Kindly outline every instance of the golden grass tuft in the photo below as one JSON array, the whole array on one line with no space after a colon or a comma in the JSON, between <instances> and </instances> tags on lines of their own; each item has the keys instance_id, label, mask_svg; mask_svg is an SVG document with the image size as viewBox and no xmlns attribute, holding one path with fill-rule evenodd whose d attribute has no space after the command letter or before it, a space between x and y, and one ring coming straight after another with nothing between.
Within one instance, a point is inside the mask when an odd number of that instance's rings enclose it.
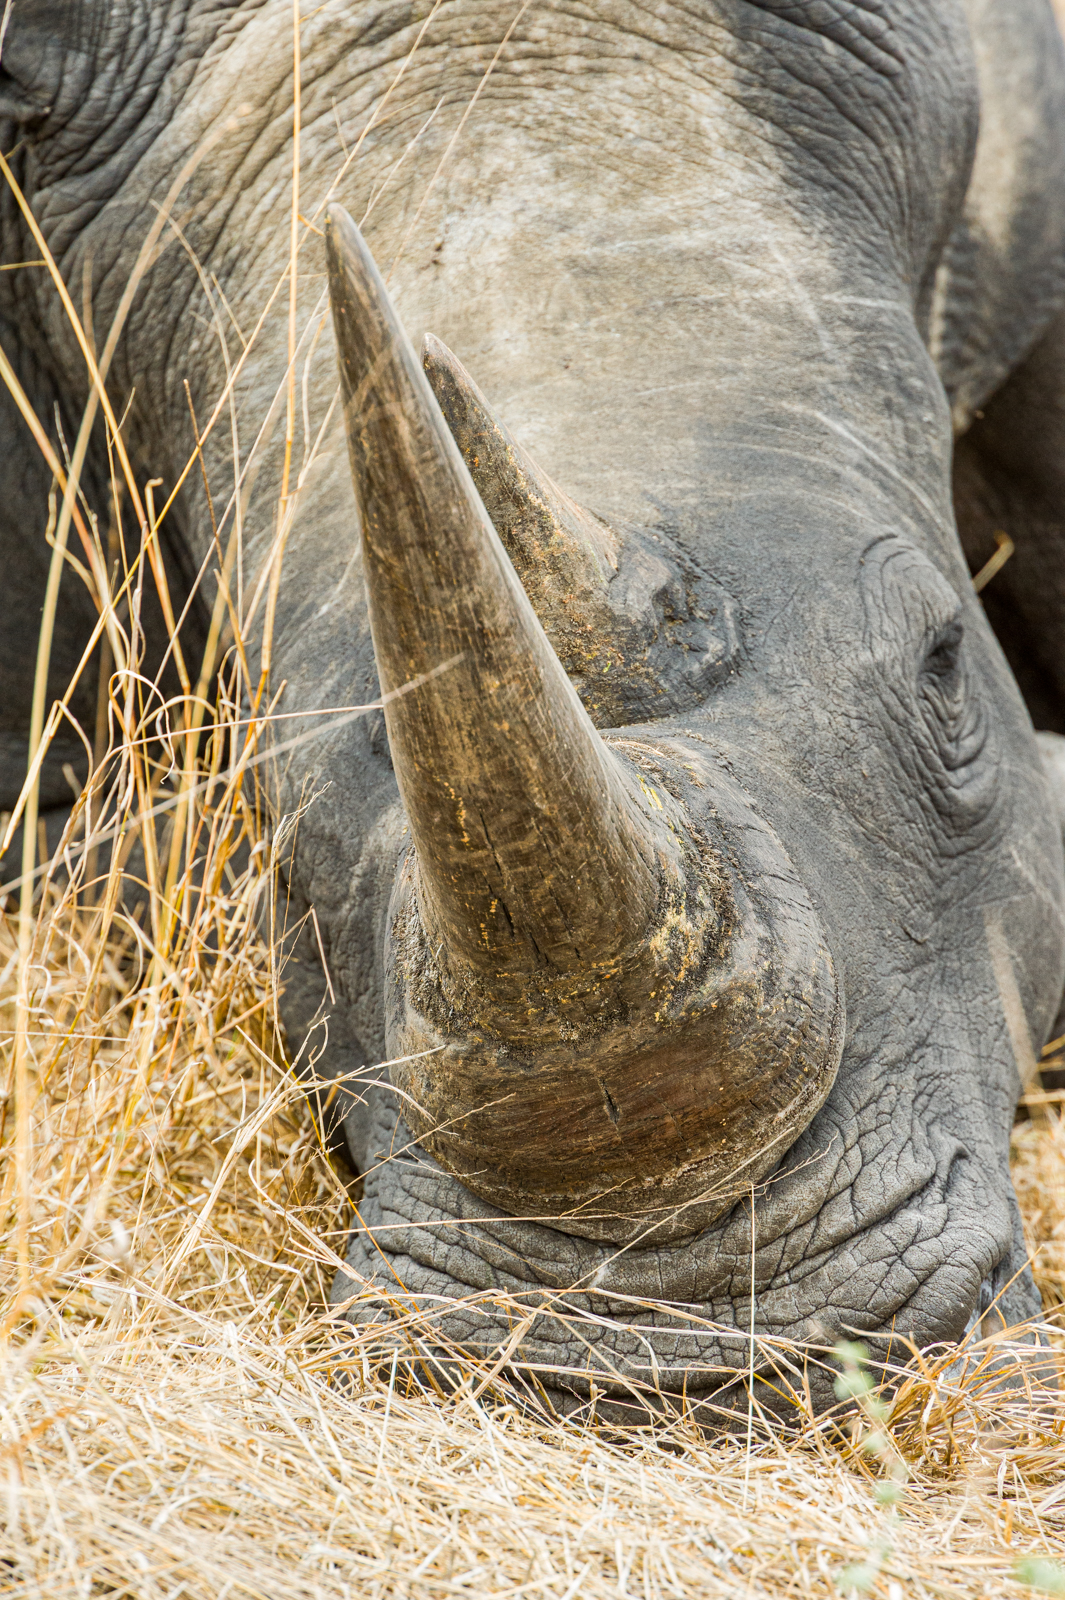
<instances>
[{"instance_id":1,"label":"golden grass tuft","mask_svg":"<svg viewBox=\"0 0 1065 1600\"><path fill-rule=\"evenodd\" d=\"M811 1421L796 1438L709 1442L681 1417L623 1435L599 1425L552 1420L518 1405L501 1377L474 1399L479 1373L443 1400L367 1367L351 1395L329 1388L325 1290L350 1214L348 1194L323 1160L299 1090L273 1040L270 953L247 909L264 888L253 864L212 903L215 949L155 978L121 913L104 948L96 946L98 911L81 909L70 889L51 887L40 924L32 1018L31 1297L5 1328L0 1434L6 1480L0 1551L0 1593L13 1596L259 1597L350 1596L828 1596L851 1588L888 1597L1014 1595L1019 1560L1065 1558L1065 1400L992 1382L978 1346L965 1373L947 1357L911 1370L892 1406L887 1427L911 1474L896 1512L877 1503L881 1469L836 1430ZM1063 1126L1021 1126L1016 1167L1034 1239L1043 1245L1045 1293L1060 1285ZM7 1160L3 1195L6 1287L19 1285L17 1196ZM13 1010L18 931L12 917L0 924L4 1012ZM1009 1362L1009 1342L998 1336L998 1363Z\"/></svg>"}]
</instances>

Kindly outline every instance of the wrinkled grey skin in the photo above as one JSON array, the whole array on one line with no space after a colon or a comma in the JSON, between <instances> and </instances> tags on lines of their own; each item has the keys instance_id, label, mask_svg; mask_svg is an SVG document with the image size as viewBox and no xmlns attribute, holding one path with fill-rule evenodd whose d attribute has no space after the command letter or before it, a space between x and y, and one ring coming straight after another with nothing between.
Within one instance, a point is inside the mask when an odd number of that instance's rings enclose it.
<instances>
[{"instance_id":1,"label":"wrinkled grey skin","mask_svg":"<svg viewBox=\"0 0 1065 1600\"><path fill-rule=\"evenodd\" d=\"M1036 1309L1006 1157L1018 1085L1054 1022L1065 977L1065 887L1058 815L1019 689L971 586L952 502L952 407L966 554L975 568L1005 524L1020 547L998 586L996 624L1044 726L1065 728L1059 642L1065 587L1060 489L1065 415L1065 59L1046 0L706 0L697 5L541 3L446 0L336 194L363 227L413 337L430 328L459 354L517 439L583 505L677 541L694 584L720 585L739 607L743 649L704 704L646 726L641 736L687 738L729 769L784 843L827 927L847 1006L847 1046L831 1097L755 1201L672 1248L616 1250L542 1225L498 1218L415 1148L380 1164L407 1141L387 1092L352 1107L344 1130L353 1161L368 1171L351 1269L418 1294L594 1288L569 1303L592 1314L578 1335L557 1320L532 1326L522 1351L565 1372L588 1358L697 1393L703 1365L745 1366L743 1339L681 1332L658 1313L640 1339L610 1321L644 1297L690 1305L723 1328L748 1328L753 1225L757 1330L798 1340L894 1329L923 1343L957 1339L997 1294L1008 1321ZM99 340L158 203L199 141L219 134L177 206L185 239L247 333L287 262L292 83L289 0L15 0L0 81L1 135L69 284L91 277ZM368 717L295 751L275 780L278 813L329 783L302 823L288 878L296 904L315 906L339 1003L330 1023L332 1072L383 1060L381 933L405 826L380 718ZM272 671L289 710L360 704L377 693L340 418L335 413L286 552ZM224 363L203 286L183 246L171 242L145 282L113 371L114 394L137 387L130 434L143 462L172 483L192 447L183 379L204 419L224 384ZM430 9L422 0L327 0L303 25L303 213L309 216L402 63ZM19 787L43 560L43 485L24 429L1 400L4 807ZM78 356L43 273L0 273L0 336L50 422L53 394L84 395ZM288 314L283 291L237 386L245 450L284 377ZM244 512L243 596L251 596L268 545L280 479L282 429L275 428ZM203 491L190 487L178 501L170 556L188 575L209 552ZM337 387L327 322L306 379L311 438ZM492 1347L511 1331L486 1303L450 1314L448 1335ZM289 1029L298 1040L324 990L307 952L287 995ZM61 688L89 615L71 587L52 681ZM205 451L216 503L229 500L232 442L219 426ZM323 292L321 247L312 236L301 257L301 327ZM34 255L8 195L2 197L3 260ZM479 97L434 184L459 118L476 90Z\"/></svg>"}]
</instances>

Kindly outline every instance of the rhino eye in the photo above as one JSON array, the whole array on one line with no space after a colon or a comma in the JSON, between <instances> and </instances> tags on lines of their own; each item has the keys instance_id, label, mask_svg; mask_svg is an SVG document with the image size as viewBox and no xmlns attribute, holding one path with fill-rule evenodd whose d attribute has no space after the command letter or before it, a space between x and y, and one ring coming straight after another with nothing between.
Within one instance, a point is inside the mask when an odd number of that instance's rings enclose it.
<instances>
[{"instance_id":1,"label":"rhino eye","mask_svg":"<svg viewBox=\"0 0 1065 1600\"><path fill-rule=\"evenodd\" d=\"M946 698L955 698L961 686L961 647L964 634L963 624L958 619L954 619L936 634L926 653L922 667L923 688Z\"/></svg>"},{"instance_id":2,"label":"rhino eye","mask_svg":"<svg viewBox=\"0 0 1065 1600\"><path fill-rule=\"evenodd\" d=\"M980 696L971 693L963 649L964 628L959 619L953 619L935 631L927 646L920 673L920 697L926 722L937 753L940 773L949 775L948 786L957 801L971 790L983 766L979 759L985 746L988 728Z\"/></svg>"}]
</instances>

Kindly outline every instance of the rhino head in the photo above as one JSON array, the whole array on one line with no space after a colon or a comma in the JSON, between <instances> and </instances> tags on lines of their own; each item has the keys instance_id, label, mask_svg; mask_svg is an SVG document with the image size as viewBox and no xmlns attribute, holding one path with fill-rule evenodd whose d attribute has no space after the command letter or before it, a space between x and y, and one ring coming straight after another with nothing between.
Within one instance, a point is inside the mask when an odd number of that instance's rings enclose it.
<instances>
[{"instance_id":1,"label":"rhino head","mask_svg":"<svg viewBox=\"0 0 1065 1600\"><path fill-rule=\"evenodd\" d=\"M1032 0L713 0L694 8L609 0L597 8L329 0L302 18L299 271L289 290L293 16L289 0L14 0L0 74L4 145L68 284L107 329L157 207L183 173L173 238L146 272L112 368L139 455L177 485L190 458L189 404L202 419L232 393L231 427L214 427L201 452L215 506L230 507L248 640L257 646L289 461L272 428L297 359L305 437L326 440L291 499L270 662L284 715L384 699L387 743L370 720L339 725L277 767L274 799L290 814L320 778L286 871L293 901L315 907L338 1001L331 1024L339 1079L387 1057L390 1081L346 1106L345 1135L366 1187L335 1302L360 1317L367 1282L437 1321L441 1345L514 1352L516 1296L522 1354L557 1391L648 1382L680 1392L723 1391L750 1360L749 1329L790 1341L956 1339L994 1302L1008 1322L1037 1307L1007 1162L1016 1096L1051 1028L1065 978L1065 879L1059 822L1024 703L971 585L951 497L952 436L1019 365L1065 303L1065 60L1046 5ZM0 334L38 382L41 416L85 381L45 274L0 276ZM214 530L192 474L167 522L191 571L214 571ZM0 201L5 266L37 255L11 198ZM350 455L330 447L336 378L322 274L328 277ZM28 543L12 491L0 505L5 557ZM5 637L35 613L13 581L0 596ZM318 238L330 194L360 215L390 288L339 206ZM491 399L438 340L418 359L403 329L443 334ZM26 691L24 649L0 662L5 695ZM297 965L283 1003L297 1034Z\"/></svg>"},{"instance_id":2,"label":"rhino head","mask_svg":"<svg viewBox=\"0 0 1065 1600\"><path fill-rule=\"evenodd\" d=\"M385 988L393 1109L386 1113L350 1262L366 1277L397 1277L416 1294L498 1286L552 1303L522 1345L551 1372L589 1364L565 1349L566 1314L597 1324L575 1341L607 1387L646 1377L727 1400L722 1378L745 1354L725 1333L693 1332L691 1320L741 1321L737 1280L756 1272L758 1317L799 1340L886 1329L921 1342L960 1335L993 1301L1006 1321L1036 1308L1004 1157L1017 1082L1029 1078L1061 984L1060 839L1016 697L967 582L953 584L913 539L875 520L836 592L813 601L817 638L786 641L793 674L801 658L840 663L835 681L761 684L738 602L704 573L696 604L675 545L577 505L510 435L455 355L430 334L419 362L358 228L336 207L326 228L329 278L373 637L391 754L409 828L388 911ZM485 1308L452 1312L446 1326L472 1343L503 1336ZM844 613L844 642L830 638L824 600ZM341 1273L334 1298L345 1304L357 1286ZM1004 782L1004 763L1023 763L1023 783ZM607 1308L622 1318L608 1335L597 1322Z\"/></svg>"}]
</instances>

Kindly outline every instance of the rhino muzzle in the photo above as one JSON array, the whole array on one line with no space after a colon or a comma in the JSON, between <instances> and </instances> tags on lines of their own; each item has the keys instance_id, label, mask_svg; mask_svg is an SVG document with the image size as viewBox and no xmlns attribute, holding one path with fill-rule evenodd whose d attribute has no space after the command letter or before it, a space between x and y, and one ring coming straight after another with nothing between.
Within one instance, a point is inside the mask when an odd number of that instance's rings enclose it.
<instances>
[{"instance_id":1,"label":"rhino muzzle","mask_svg":"<svg viewBox=\"0 0 1065 1600\"><path fill-rule=\"evenodd\" d=\"M386 987L391 1078L419 1144L476 1194L511 1215L528 1215L585 1237L610 1240L682 1237L703 1228L773 1168L826 1099L842 1054L845 1014L834 965L815 910L782 845L704 738L669 721L603 734L595 727L548 634L573 643L586 617L607 627L619 542L610 529L566 499L488 417L463 439L467 465L355 223L334 206L326 230L330 286L373 637L394 769L409 821L411 846L400 862L390 910ZM483 416L483 402L445 348L433 341L425 360L450 414ZM524 586L476 488L470 466L513 523L539 532L521 546ZM545 596L541 620L529 596Z\"/></svg>"}]
</instances>

